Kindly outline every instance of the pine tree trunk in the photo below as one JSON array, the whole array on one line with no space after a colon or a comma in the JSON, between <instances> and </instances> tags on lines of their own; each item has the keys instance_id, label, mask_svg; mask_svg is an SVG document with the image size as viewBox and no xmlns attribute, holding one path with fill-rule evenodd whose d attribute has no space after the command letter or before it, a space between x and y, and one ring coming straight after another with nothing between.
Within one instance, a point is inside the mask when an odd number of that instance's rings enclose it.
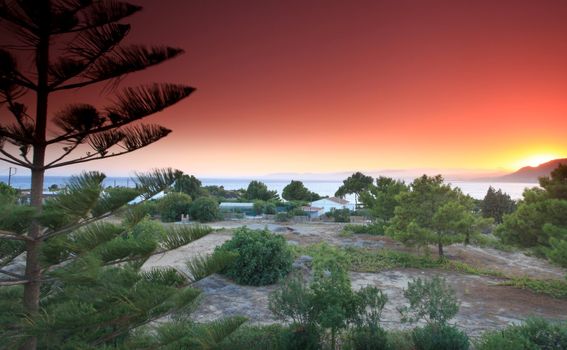
<instances>
[{"instance_id":1,"label":"pine tree trunk","mask_svg":"<svg viewBox=\"0 0 567 350\"><path fill-rule=\"evenodd\" d=\"M42 16L40 26L45 34L39 38L36 54L37 79L37 99L33 149L33 163L31 185L31 205L40 213L42 209L46 142L46 130L48 106L48 93L49 41L49 23L50 5L49 1L45 0L40 2ZM24 295L23 302L24 310L32 319L38 313L39 309L41 278L41 269L39 259L39 255L41 242L40 238L41 228L39 222L34 220L27 235L33 239L26 243L26 277L28 281L24 286ZM31 337L23 344L22 349L33 350L37 349L37 337Z\"/></svg>"},{"instance_id":2,"label":"pine tree trunk","mask_svg":"<svg viewBox=\"0 0 567 350\"><path fill-rule=\"evenodd\" d=\"M444 256L443 246L441 242L438 242L438 250L439 258L443 258Z\"/></svg>"}]
</instances>

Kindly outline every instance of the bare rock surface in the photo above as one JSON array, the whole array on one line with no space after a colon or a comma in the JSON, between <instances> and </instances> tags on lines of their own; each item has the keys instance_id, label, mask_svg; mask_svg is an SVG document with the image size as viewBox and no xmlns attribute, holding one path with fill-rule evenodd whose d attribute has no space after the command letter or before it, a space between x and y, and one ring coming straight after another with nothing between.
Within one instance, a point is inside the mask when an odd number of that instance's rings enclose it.
<instances>
[{"instance_id":1,"label":"bare rock surface","mask_svg":"<svg viewBox=\"0 0 567 350\"><path fill-rule=\"evenodd\" d=\"M231 239L232 235L228 233L218 232L220 233L211 233L191 243L173 250L160 254L155 255L149 258L144 264L141 269L144 270L149 270L156 267L173 267L186 274L189 272L186 266L187 261L199 255L205 256L213 253L215 247L222 245L227 240Z\"/></svg>"},{"instance_id":2,"label":"bare rock surface","mask_svg":"<svg viewBox=\"0 0 567 350\"><path fill-rule=\"evenodd\" d=\"M403 292L411 278L422 277L427 278L437 275L444 277L456 292L461 304L457 317L452 321L472 336L477 336L485 330L502 328L532 316L567 320L567 300L562 300L520 289L498 285L501 279L433 269L394 269L375 273L350 273L353 288L357 289L371 284L383 290L390 297L383 315L384 327L391 329L398 329L410 327L401 323L398 308L406 304ZM267 228L276 234L282 234L291 244L302 245L323 242L335 245L414 252L413 248L407 248L386 236L356 235L346 238L339 235L344 225L333 223L322 223L276 224L259 220L217 222L212 227L228 229L220 232L215 232L176 250L152 257L144 264L143 269L161 266L172 266L186 273L185 262L195 256L212 253L215 247L231 238L231 229L245 225L251 228ZM202 290L201 299L191 317L200 322L214 320L225 316L240 315L248 317L251 323L264 324L278 322L268 308L268 296L277 286L252 287L239 285L220 275L211 275L194 285ZM446 248L446 254L451 259L465 262L477 267L498 270L510 276L520 276L527 275L534 278L549 278L562 279L567 271L551 265L547 262L518 252L510 253L488 248L454 245ZM312 257L302 256L294 261L294 268L308 275Z\"/></svg>"}]
</instances>

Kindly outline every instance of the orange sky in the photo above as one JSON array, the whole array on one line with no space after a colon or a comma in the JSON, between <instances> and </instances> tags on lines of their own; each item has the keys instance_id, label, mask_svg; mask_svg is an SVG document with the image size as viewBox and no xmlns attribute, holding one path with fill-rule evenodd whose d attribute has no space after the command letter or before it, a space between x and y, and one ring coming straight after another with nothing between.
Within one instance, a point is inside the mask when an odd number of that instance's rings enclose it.
<instances>
[{"instance_id":1,"label":"orange sky","mask_svg":"<svg viewBox=\"0 0 567 350\"><path fill-rule=\"evenodd\" d=\"M145 7L143 12L131 18L133 27L129 42L168 44L184 48L187 52L181 57L125 79L123 85L152 81L187 83L199 89L188 99L148 120L171 128L174 132L164 140L127 156L81 166L74 169L102 169L112 175L130 174L132 170L171 166L201 176L257 175L275 172L319 172L403 168L421 168L512 169L526 164L526 159L536 156L567 157L567 1L423 0L354 1L316 0L192 1L136 1ZM94 89L72 92L54 98L52 106L56 107L73 100L98 101L107 97ZM71 170L60 169L52 173L63 174Z\"/></svg>"}]
</instances>

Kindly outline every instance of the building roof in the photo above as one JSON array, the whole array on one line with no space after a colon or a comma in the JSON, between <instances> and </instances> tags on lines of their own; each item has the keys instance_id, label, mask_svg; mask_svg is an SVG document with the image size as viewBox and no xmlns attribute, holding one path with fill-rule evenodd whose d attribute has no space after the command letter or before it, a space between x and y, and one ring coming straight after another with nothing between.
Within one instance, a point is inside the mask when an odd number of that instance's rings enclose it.
<instances>
[{"instance_id":1,"label":"building roof","mask_svg":"<svg viewBox=\"0 0 567 350\"><path fill-rule=\"evenodd\" d=\"M254 205L254 203L234 202L221 202L219 206L221 208L248 208L252 209Z\"/></svg>"},{"instance_id":2,"label":"building roof","mask_svg":"<svg viewBox=\"0 0 567 350\"><path fill-rule=\"evenodd\" d=\"M331 198L327 198L331 201L335 202L339 204L347 204L351 203L347 200L342 198L334 197L329 197Z\"/></svg>"}]
</instances>

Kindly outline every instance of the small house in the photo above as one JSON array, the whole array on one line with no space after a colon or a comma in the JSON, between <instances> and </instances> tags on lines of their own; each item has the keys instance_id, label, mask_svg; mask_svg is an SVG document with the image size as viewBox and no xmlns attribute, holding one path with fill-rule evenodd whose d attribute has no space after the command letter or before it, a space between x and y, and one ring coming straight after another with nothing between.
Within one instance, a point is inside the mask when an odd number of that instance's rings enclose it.
<instances>
[{"instance_id":1,"label":"small house","mask_svg":"<svg viewBox=\"0 0 567 350\"><path fill-rule=\"evenodd\" d=\"M328 198L324 198L313 202L311 202L311 207L321 208L319 216L332 211L333 210L348 209L354 212L355 208L355 205L347 200L341 198L335 197Z\"/></svg>"},{"instance_id":2,"label":"small house","mask_svg":"<svg viewBox=\"0 0 567 350\"><path fill-rule=\"evenodd\" d=\"M321 207L306 206L302 206L300 209L310 218L317 218L325 213Z\"/></svg>"}]
</instances>

